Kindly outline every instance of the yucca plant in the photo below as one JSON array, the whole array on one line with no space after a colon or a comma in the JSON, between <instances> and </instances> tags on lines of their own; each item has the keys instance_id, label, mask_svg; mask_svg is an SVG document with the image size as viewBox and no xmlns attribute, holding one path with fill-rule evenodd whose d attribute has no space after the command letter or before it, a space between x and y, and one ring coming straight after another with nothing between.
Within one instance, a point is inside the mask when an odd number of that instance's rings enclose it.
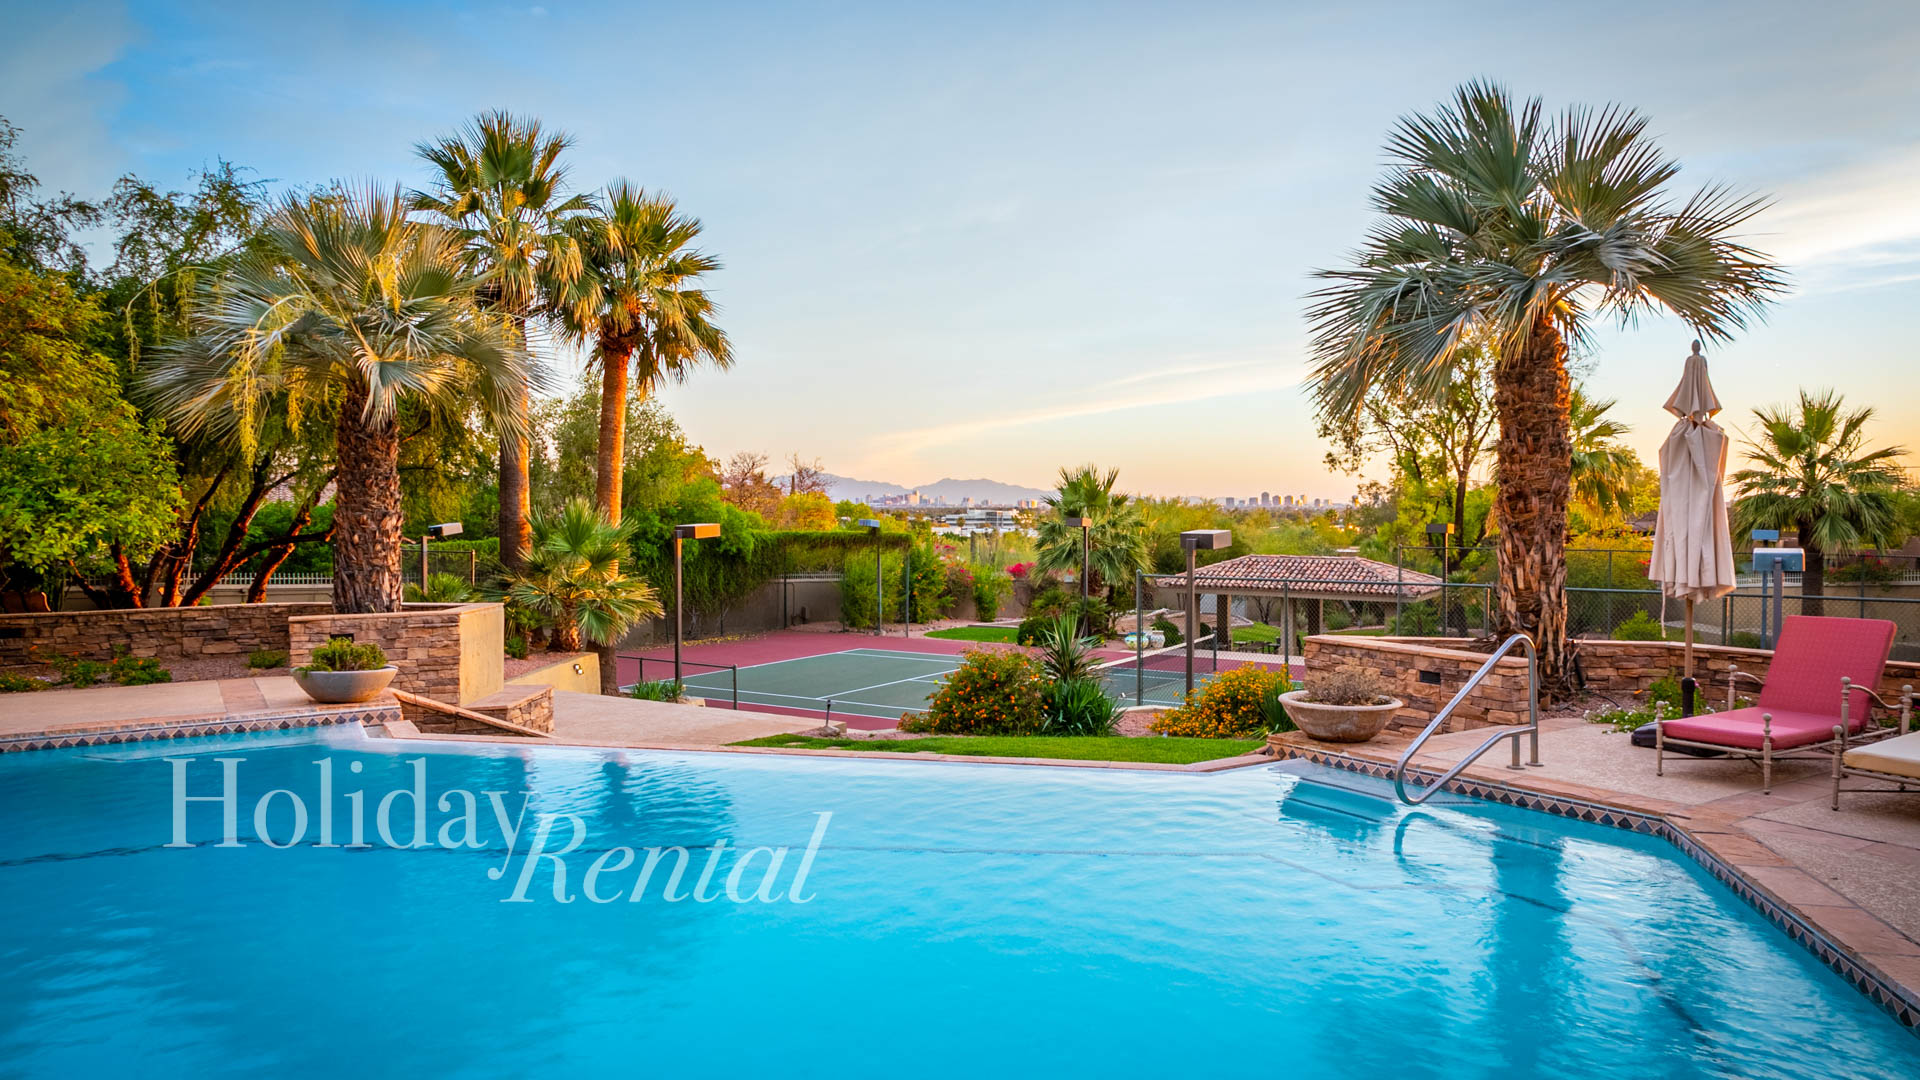
<instances>
[{"instance_id":1,"label":"yucca plant","mask_svg":"<svg viewBox=\"0 0 1920 1080\"><path fill-rule=\"evenodd\" d=\"M513 603L543 615L551 626L550 647L563 651L579 651L583 641L611 645L642 620L660 615L664 611L652 587L642 579L621 574L618 568L636 526L633 521L613 525L585 499L575 498L556 515L533 517L533 544L521 572L513 578L507 592Z\"/></svg>"},{"instance_id":2,"label":"yucca plant","mask_svg":"<svg viewBox=\"0 0 1920 1080\"><path fill-rule=\"evenodd\" d=\"M1568 688L1571 648L1567 633L1565 546L1571 468L1569 346L1586 341L1594 315L1605 312L1627 321L1652 309L1672 312L1707 340L1723 339L1742 327L1784 284L1774 264L1732 237L1765 203L1715 186L1676 201L1666 190L1680 168L1651 141L1645 118L1627 109L1574 107L1549 120L1539 99L1519 101L1498 85L1474 81L1433 112L1402 118L1387 140L1389 170L1372 195L1382 216L1348 267L1320 272L1327 285L1312 295L1315 393L1322 417L1351 416L1370 395L1387 391L1436 401L1450 388L1455 355L1481 341L1491 343L1498 417L1496 518L1499 530L1498 633L1528 631L1538 645L1541 675L1552 691Z\"/></svg>"},{"instance_id":3,"label":"yucca plant","mask_svg":"<svg viewBox=\"0 0 1920 1080\"><path fill-rule=\"evenodd\" d=\"M1071 614L1057 616L1038 637L1039 658L1047 677L1055 683L1089 679L1097 673L1099 661L1092 648L1092 640L1081 636L1078 631L1077 618Z\"/></svg>"},{"instance_id":4,"label":"yucca plant","mask_svg":"<svg viewBox=\"0 0 1920 1080\"><path fill-rule=\"evenodd\" d=\"M420 585L408 584L405 590L407 602L442 603L466 603L476 598L478 592L466 579L452 573L436 572L429 575L424 588Z\"/></svg>"}]
</instances>

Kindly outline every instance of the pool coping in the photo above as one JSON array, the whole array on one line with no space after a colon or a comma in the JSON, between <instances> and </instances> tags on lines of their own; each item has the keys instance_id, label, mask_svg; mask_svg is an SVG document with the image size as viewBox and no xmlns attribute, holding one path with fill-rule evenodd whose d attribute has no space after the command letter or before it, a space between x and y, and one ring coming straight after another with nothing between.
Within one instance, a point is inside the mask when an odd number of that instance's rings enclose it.
<instances>
[{"instance_id":1,"label":"pool coping","mask_svg":"<svg viewBox=\"0 0 1920 1080\"><path fill-rule=\"evenodd\" d=\"M1782 897L1780 888L1800 878L1817 882L1735 825L1734 819L1713 812L1693 813L1678 805L1585 788L1578 794L1489 778L1472 768L1442 785L1442 791L1630 831L1666 840L1907 1028L1920 1034L1920 989L1883 969L1874 959L1920 957L1920 947L1850 900L1818 915ZM1396 764L1317 746L1281 743L1270 761L1300 760L1380 779L1392 779ZM1443 775L1439 770L1410 765L1407 776L1426 786ZM1878 948L1889 938L1907 947ZM1771 886L1762 878L1777 877Z\"/></svg>"},{"instance_id":2,"label":"pool coping","mask_svg":"<svg viewBox=\"0 0 1920 1080\"><path fill-rule=\"evenodd\" d=\"M213 712L100 723L78 723L0 737L0 754L18 752L169 739L296 729L306 727L357 724L367 727L400 722L401 707L389 697L366 703L349 705L317 705L238 712Z\"/></svg>"}]
</instances>

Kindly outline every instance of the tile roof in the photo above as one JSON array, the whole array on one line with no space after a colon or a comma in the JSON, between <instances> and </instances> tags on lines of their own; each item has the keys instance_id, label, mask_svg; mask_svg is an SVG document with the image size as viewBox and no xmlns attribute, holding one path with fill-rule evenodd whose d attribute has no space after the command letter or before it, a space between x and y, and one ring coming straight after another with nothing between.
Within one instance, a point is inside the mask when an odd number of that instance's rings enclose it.
<instances>
[{"instance_id":1,"label":"tile roof","mask_svg":"<svg viewBox=\"0 0 1920 1080\"><path fill-rule=\"evenodd\" d=\"M1397 596L1410 600L1430 593L1443 583L1440 577L1355 556L1323 556L1250 554L1197 568L1195 588L1203 593L1260 591L1278 593L1284 588L1298 595L1322 594L1391 600ZM1185 573L1155 576L1155 585L1186 587Z\"/></svg>"}]
</instances>

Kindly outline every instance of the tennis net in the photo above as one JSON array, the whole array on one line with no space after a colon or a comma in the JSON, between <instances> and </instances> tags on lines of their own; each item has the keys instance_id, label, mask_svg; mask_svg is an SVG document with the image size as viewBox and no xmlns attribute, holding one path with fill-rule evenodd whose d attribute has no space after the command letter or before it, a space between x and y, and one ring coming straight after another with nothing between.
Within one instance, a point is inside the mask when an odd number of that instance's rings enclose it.
<instances>
[{"instance_id":1,"label":"tennis net","mask_svg":"<svg viewBox=\"0 0 1920 1080\"><path fill-rule=\"evenodd\" d=\"M1178 705L1184 700L1188 647L1185 643L1153 650L1100 665L1096 673L1112 695L1124 703L1147 705ZM1219 667L1214 635L1206 635L1193 641L1193 668L1196 685L1215 674Z\"/></svg>"}]
</instances>

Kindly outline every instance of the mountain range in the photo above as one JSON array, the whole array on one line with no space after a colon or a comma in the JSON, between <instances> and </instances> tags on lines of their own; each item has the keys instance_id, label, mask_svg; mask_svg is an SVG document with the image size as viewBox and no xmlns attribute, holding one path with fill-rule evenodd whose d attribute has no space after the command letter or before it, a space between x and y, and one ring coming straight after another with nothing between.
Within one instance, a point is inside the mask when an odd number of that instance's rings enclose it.
<instances>
[{"instance_id":1,"label":"mountain range","mask_svg":"<svg viewBox=\"0 0 1920 1080\"><path fill-rule=\"evenodd\" d=\"M971 498L977 504L1011 505L1021 500L1046 498L1052 491L983 479L962 479L944 478L936 482L911 488L884 481L872 481L827 474L828 494L835 500L864 501L871 498L902 495L910 491L918 491L924 501L934 501L942 498L950 505L959 505L963 499ZM774 479L777 484L785 481L783 477Z\"/></svg>"}]
</instances>

